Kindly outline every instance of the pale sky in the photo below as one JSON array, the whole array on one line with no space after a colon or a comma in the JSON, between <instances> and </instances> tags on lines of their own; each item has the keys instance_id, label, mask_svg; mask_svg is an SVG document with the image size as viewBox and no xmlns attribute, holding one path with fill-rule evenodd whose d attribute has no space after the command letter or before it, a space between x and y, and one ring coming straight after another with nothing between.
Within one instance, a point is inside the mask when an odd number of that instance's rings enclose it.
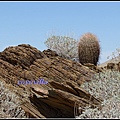
<instances>
[{"instance_id":1,"label":"pale sky","mask_svg":"<svg viewBox=\"0 0 120 120\"><path fill-rule=\"evenodd\" d=\"M43 43L46 41L50 34L58 35L62 36L63 35L67 35L76 39L79 39L81 35L82 35L87 32L90 32L96 35L99 39L101 48L100 63L104 63L107 59L108 54L109 55L118 48L120 48L120 2L96 2L73 2L68 1L66 2L36 2L29 2L31 1L23 2L11 2L1 2L0 0L0 52L2 52L6 47L11 46L16 46L20 44L29 44L34 47L41 51L47 49L46 45Z\"/></svg>"}]
</instances>

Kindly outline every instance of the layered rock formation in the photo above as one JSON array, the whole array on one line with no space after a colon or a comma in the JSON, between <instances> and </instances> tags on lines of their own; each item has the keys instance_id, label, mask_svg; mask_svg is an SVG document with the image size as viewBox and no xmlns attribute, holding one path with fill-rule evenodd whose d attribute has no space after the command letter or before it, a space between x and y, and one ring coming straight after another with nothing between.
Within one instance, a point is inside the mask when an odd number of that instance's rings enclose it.
<instances>
[{"instance_id":1,"label":"layered rock formation","mask_svg":"<svg viewBox=\"0 0 120 120\"><path fill-rule=\"evenodd\" d=\"M77 62L70 60L65 59L57 55L56 52L49 50L45 50L42 52L31 46L26 44L22 44L20 45L6 48L3 52L0 53L0 81L5 81L7 85L8 84L11 84L13 87L13 89L17 89L16 94L21 97L21 101L23 101L23 104L21 106L24 111L25 111L29 118L74 118L75 116L75 104L78 104L78 102L80 107L84 107L91 104L91 107L96 107L100 105L101 101L100 99L97 99L93 96L80 87L81 84L86 81L90 81L93 75L96 73L102 71L94 66L92 67L89 65L84 66ZM40 84L40 81L37 80L41 80L46 81L46 84ZM24 97L27 96L29 97Z\"/></svg>"}]
</instances>

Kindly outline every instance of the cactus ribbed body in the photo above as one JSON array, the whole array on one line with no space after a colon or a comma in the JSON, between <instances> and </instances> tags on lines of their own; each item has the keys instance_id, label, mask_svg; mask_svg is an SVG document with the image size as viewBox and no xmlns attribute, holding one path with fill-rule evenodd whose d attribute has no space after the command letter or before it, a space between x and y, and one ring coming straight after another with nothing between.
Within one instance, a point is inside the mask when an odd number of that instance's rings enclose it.
<instances>
[{"instance_id":1,"label":"cactus ribbed body","mask_svg":"<svg viewBox=\"0 0 120 120\"><path fill-rule=\"evenodd\" d=\"M85 33L85 34L81 36L80 41L78 45L78 52L79 60L81 64L90 63L95 64L93 65L97 65L97 63L99 59L100 51L100 47L99 42L96 36L90 33Z\"/></svg>"}]
</instances>

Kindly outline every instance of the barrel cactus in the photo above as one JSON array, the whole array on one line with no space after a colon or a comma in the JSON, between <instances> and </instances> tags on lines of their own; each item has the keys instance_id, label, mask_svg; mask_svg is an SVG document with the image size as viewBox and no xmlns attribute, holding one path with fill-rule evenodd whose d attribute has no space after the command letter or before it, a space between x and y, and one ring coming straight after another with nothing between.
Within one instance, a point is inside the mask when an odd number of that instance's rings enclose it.
<instances>
[{"instance_id":1,"label":"barrel cactus","mask_svg":"<svg viewBox=\"0 0 120 120\"><path fill-rule=\"evenodd\" d=\"M82 35L78 44L78 51L79 61L81 64L90 63L96 65L97 65L97 63L99 59L100 51L100 47L98 39L94 34L90 33L86 33Z\"/></svg>"}]
</instances>

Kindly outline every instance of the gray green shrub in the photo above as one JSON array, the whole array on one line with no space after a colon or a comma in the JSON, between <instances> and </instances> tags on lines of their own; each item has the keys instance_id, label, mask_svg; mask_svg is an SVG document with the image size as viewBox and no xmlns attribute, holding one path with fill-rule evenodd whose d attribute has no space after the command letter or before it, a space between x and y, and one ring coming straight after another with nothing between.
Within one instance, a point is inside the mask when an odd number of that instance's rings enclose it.
<instances>
[{"instance_id":1,"label":"gray green shrub","mask_svg":"<svg viewBox=\"0 0 120 120\"><path fill-rule=\"evenodd\" d=\"M68 36L58 36L52 35L52 36L48 38L45 42L45 45L50 49L57 52L57 54L63 57L64 58L70 59L77 58L78 58L78 46L77 48L78 44L78 41Z\"/></svg>"},{"instance_id":2,"label":"gray green shrub","mask_svg":"<svg viewBox=\"0 0 120 120\"><path fill-rule=\"evenodd\" d=\"M93 109L89 107L84 108L85 110L80 116L79 114L79 118L120 118L120 72L116 71L107 70L105 73L96 74L91 80L91 82L85 82L81 87L88 91L89 93L93 95L97 98L101 98L103 101L101 105L102 107L102 109L98 109L98 108Z\"/></svg>"},{"instance_id":3,"label":"gray green shrub","mask_svg":"<svg viewBox=\"0 0 120 120\"><path fill-rule=\"evenodd\" d=\"M1 81L0 82L0 118L26 118L25 112L20 106L21 102L22 103L20 99L16 94L14 90L11 91L8 87L9 86L6 86L5 82Z\"/></svg>"}]
</instances>

